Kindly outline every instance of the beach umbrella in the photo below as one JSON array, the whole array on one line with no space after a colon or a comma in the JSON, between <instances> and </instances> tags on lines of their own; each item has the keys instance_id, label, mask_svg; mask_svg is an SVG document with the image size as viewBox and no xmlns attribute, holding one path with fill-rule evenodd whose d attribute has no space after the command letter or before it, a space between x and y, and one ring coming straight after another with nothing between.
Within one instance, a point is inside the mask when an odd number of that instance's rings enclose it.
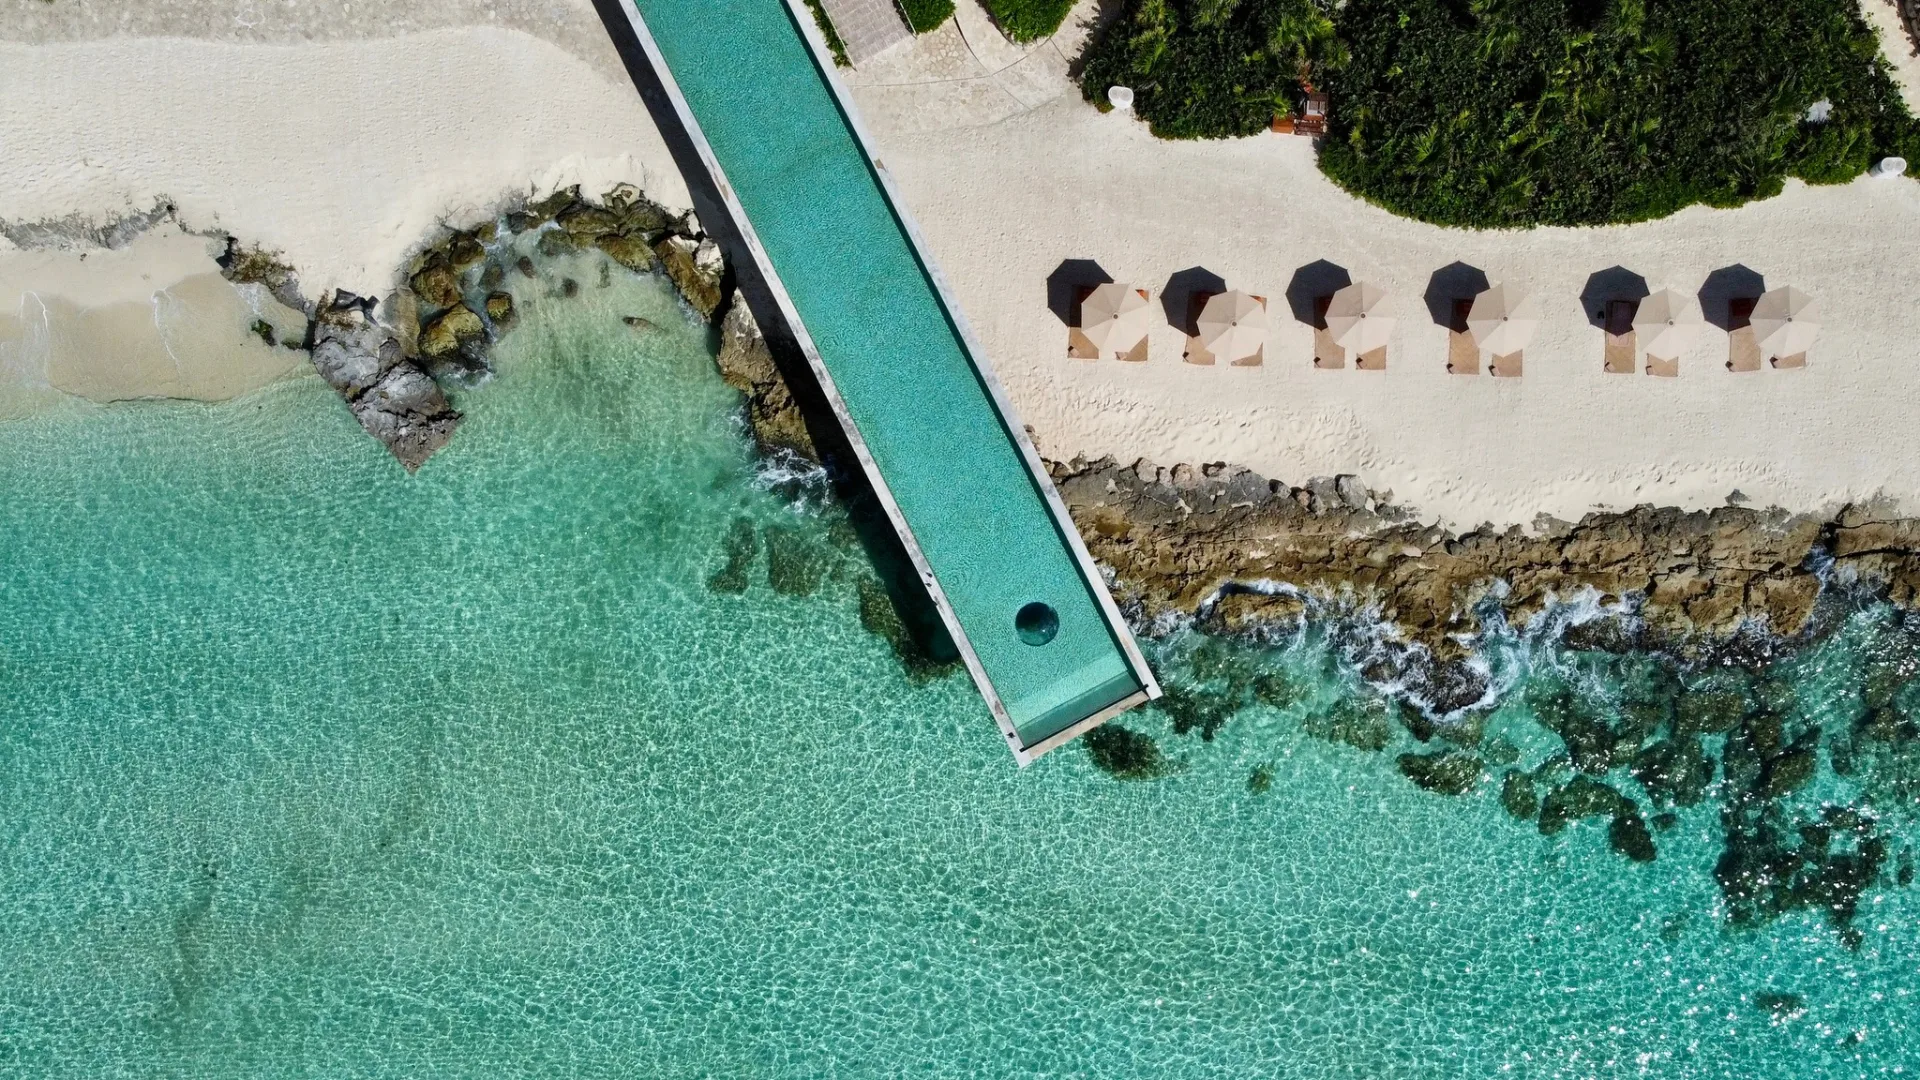
<instances>
[{"instance_id":1,"label":"beach umbrella","mask_svg":"<svg viewBox=\"0 0 1920 1080\"><path fill-rule=\"evenodd\" d=\"M1258 299L1241 291L1228 291L1209 298L1197 320L1198 337L1206 350L1216 356L1232 362L1251 357L1263 349L1267 337L1268 323L1266 306Z\"/></svg>"},{"instance_id":2,"label":"beach umbrella","mask_svg":"<svg viewBox=\"0 0 1920 1080\"><path fill-rule=\"evenodd\" d=\"M1103 353L1128 353L1146 337L1152 322L1152 311L1147 293L1128 284L1110 283L1099 285L1083 301L1081 309L1082 333Z\"/></svg>"},{"instance_id":3,"label":"beach umbrella","mask_svg":"<svg viewBox=\"0 0 1920 1080\"><path fill-rule=\"evenodd\" d=\"M1496 356L1510 355L1522 351L1536 329L1540 320L1538 306L1531 296L1518 287L1502 283L1493 286L1475 298L1468 315L1469 330L1477 345Z\"/></svg>"},{"instance_id":4,"label":"beach umbrella","mask_svg":"<svg viewBox=\"0 0 1920 1080\"><path fill-rule=\"evenodd\" d=\"M1806 352L1815 340L1819 330L1817 304L1801 290L1788 286L1768 292L1757 302L1750 317L1751 325L1763 351L1772 357L1787 357Z\"/></svg>"},{"instance_id":5,"label":"beach umbrella","mask_svg":"<svg viewBox=\"0 0 1920 1080\"><path fill-rule=\"evenodd\" d=\"M1648 355L1675 360L1693 340L1702 324L1702 314L1694 297L1671 288L1664 288L1641 300L1633 321L1634 329Z\"/></svg>"},{"instance_id":6,"label":"beach umbrella","mask_svg":"<svg viewBox=\"0 0 1920 1080\"><path fill-rule=\"evenodd\" d=\"M1325 317L1328 331L1340 347L1357 354L1364 354L1386 346L1395 324L1395 319L1382 314L1385 292L1368 283L1355 283L1339 290L1331 298Z\"/></svg>"}]
</instances>

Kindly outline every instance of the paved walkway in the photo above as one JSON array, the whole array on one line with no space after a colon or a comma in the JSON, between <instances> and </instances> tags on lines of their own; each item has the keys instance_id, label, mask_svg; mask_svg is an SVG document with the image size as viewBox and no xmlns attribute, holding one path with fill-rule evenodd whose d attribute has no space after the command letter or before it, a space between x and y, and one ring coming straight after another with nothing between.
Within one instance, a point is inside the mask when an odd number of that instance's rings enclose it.
<instances>
[{"instance_id":1,"label":"paved walkway","mask_svg":"<svg viewBox=\"0 0 1920 1080\"><path fill-rule=\"evenodd\" d=\"M1101 0L1080 0L1054 37L1024 46L1011 43L992 22L979 0L958 0L955 17L932 32L915 37L910 47L896 50L846 76L867 122L876 133L887 135L990 125L1034 109L1078 90L1069 73L1072 59L1080 54L1099 14Z\"/></svg>"},{"instance_id":2,"label":"paved walkway","mask_svg":"<svg viewBox=\"0 0 1920 1080\"><path fill-rule=\"evenodd\" d=\"M857 66L910 39L912 35L892 0L822 0L823 7L844 45L850 62Z\"/></svg>"}]
</instances>

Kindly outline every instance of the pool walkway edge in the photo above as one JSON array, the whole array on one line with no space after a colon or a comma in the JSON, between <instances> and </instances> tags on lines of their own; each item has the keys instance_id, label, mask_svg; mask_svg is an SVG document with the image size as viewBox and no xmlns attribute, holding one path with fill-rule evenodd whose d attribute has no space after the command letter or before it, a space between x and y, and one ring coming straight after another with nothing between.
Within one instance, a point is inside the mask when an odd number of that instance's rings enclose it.
<instances>
[{"instance_id":1,"label":"pool walkway edge","mask_svg":"<svg viewBox=\"0 0 1920 1080\"><path fill-rule=\"evenodd\" d=\"M1016 759L1024 765L1124 711L1159 696L1159 687L949 289L900 200L801 0L594 0L609 32L705 213L723 211L733 235L724 236L744 287L751 271L760 279L756 307L770 306L791 335Z\"/></svg>"}]
</instances>

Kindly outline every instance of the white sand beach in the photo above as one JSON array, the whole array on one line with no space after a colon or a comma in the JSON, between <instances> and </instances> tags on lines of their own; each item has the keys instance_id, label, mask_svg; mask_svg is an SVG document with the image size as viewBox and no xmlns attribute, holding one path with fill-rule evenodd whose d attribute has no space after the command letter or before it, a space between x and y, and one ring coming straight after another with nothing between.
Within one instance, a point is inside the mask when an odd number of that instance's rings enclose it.
<instances>
[{"instance_id":1,"label":"white sand beach","mask_svg":"<svg viewBox=\"0 0 1920 1080\"><path fill-rule=\"evenodd\" d=\"M1817 190L1794 184L1783 197L1735 211L1691 210L1659 223L1608 229L1469 234L1404 221L1346 196L1317 173L1308 141L1279 135L1212 144L1158 142L1137 121L1085 107L1067 75L1090 3L1056 41L1016 50L969 0L955 23L848 77L882 151L1017 405L1048 454L1243 464L1291 482L1348 472L1425 516L1452 524L1519 523L1641 503L1717 506L1736 489L1754 502L1807 510L1880 496L1913 513L1920 502L1920 440L1908 435L1907 404L1920 389L1910 345L1920 334L1906 254L1920 238L1920 186L1898 178ZM555 0L544 24L536 5L472 6L445 0L361 20L327 20L312 8L225 1L168 16L158 4L79 8L100 18L0 15L0 222L98 218L172 200L189 229L229 232L284 253L308 289L382 290L441 220L467 220L516 192L633 182L669 205L686 205L685 188L585 0ZM1588 274L1616 266L1691 292L1714 270L1739 264L1819 299L1826 328L1805 370L1728 374L1726 334L1707 328L1673 380L1602 374L1603 336L1579 301ZM1076 258L1157 292L1175 272L1199 266L1272 301L1278 326L1261 369L1199 368L1180 363L1181 334L1162 323L1146 365L1067 360L1065 327L1048 306L1048 276ZM1446 374L1446 336L1421 299L1433 271L1458 260L1534 291L1546 313L1518 381ZM1385 372L1314 371L1309 327L1290 317L1284 296L1298 269L1324 259L1384 288L1398 322ZM0 311L17 318L34 284L19 283L23 254L0 241ZM117 396L141 396L142 379L92 372Z\"/></svg>"},{"instance_id":2,"label":"white sand beach","mask_svg":"<svg viewBox=\"0 0 1920 1080\"><path fill-rule=\"evenodd\" d=\"M1755 504L1810 510L1884 496L1912 512L1920 495L1920 440L1910 437L1907 405L1920 391L1911 345L1920 323L1908 298L1920 277L1905 255L1920 241L1920 184L1871 178L1833 189L1791 183L1784 196L1733 211L1694 208L1662 221L1625 227L1494 233L1440 229L1395 217L1345 194L1318 173L1309 140L1282 135L1204 144L1155 140L1137 120L1088 108L1065 74L1091 6L1061 41L1015 51L982 19L964 19L849 78L897 179L1043 452L1238 464L1293 482L1346 472L1426 516L1455 526L1529 524L1541 513L1571 520L1594 508L1721 505L1735 490ZM1728 335L1706 327L1673 380L1603 373L1604 334L1580 303L1589 275L1620 265L1660 287L1696 291L1712 271L1741 264L1764 276L1767 286L1796 285L1821 301L1824 330L1805 370L1727 373ZM1116 279L1160 292L1175 272L1203 266L1233 287L1273 298L1277 325L1263 368L1195 367L1180 362L1185 337L1162 320L1144 365L1068 360L1065 327L1048 305L1047 278L1067 259L1091 260ZM1449 375L1446 334L1423 301L1432 272L1459 260L1533 291L1546 314L1518 380ZM1298 269L1324 259L1385 290L1397 325L1386 372L1313 369L1311 328L1290 316L1283 298Z\"/></svg>"},{"instance_id":3,"label":"white sand beach","mask_svg":"<svg viewBox=\"0 0 1920 1080\"><path fill-rule=\"evenodd\" d=\"M0 235L0 399L31 402L47 387L100 401L154 396L222 400L307 368L302 355L268 347L246 329L259 316L286 333L298 320L258 290L236 290L220 278L211 257L223 232L282 254L310 297L337 288L376 294L390 287L407 255L432 237L439 221L468 221L515 194L542 193L577 182L595 193L629 181L677 208L689 202L684 184L629 83L589 4L571 4L547 25L583 56L517 29L485 24L485 13L450 3L410 6L385 24L331 22L297 6L245 26L249 5L204 5L160 20L153 6L135 4L89 23L83 5L0 16L0 223L101 222L170 202L190 236L170 224L120 250L22 250ZM117 36L128 20L138 30L173 33L156 39ZM373 39L341 38L343 26Z\"/></svg>"},{"instance_id":4,"label":"white sand beach","mask_svg":"<svg viewBox=\"0 0 1920 1080\"><path fill-rule=\"evenodd\" d=\"M12 415L54 390L95 401L159 397L223 401L311 368L304 353L268 343L250 328L264 322L277 341L301 341L305 317L279 304L259 286L234 287L218 273L211 256L222 246L166 222L119 249L0 251L0 405L0 415Z\"/></svg>"}]
</instances>

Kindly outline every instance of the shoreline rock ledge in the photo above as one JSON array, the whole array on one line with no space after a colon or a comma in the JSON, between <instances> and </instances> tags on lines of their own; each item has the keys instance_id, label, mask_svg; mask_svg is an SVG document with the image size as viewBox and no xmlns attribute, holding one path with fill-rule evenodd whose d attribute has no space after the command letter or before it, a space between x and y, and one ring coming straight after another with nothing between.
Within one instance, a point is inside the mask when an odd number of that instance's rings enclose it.
<instances>
[{"instance_id":1,"label":"shoreline rock ledge","mask_svg":"<svg viewBox=\"0 0 1920 1080\"><path fill-rule=\"evenodd\" d=\"M1762 626L1772 638L1805 638L1826 625L1820 602L1829 584L1876 595L1906 609L1920 608L1920 519L1903 518L1872 505L1850 505L1830 517L1729 505L1700 511L1642 506L1623 512L1594 512L1576 523L1543 520L1535 530L1482 528L1458 534L1426 523L1350 475L1316 479L1298 488L1226 463L1172 466L1079 457L1046 465L1093 557L1114 572L1117 599L1146 624L1166 615L1205 617L1211 627L1236 633L1296 623L1312 597L1371 607L1448 671L1472 653L1485 614L1521 626L1556 602L1593 594L1620 615L1570 628L1583 647L1702 650ZM746 418L762 448L815 455L792 435L805 427L778 370L754 349L758 336L731 326L742 348L722 351L722 373L747 395ZM1479 690L1468 684L1449 698L1477 699Z\"/></svg>"},{"instance_id":2,"label":"shoreline rock ledge","mask_svg":"<svg viewBox=\"0 0 1920 1080\"><path fill-rule=\"evenodd\" d=\"M1827 582L1863 589L1909 608L1920 594L1920 522L1849 505L1831 518L1728 505L1698 512L1648 506L1590 514L1577 523L1545 522L1535 531L1485 528L1458 534L1423 523L1349 476L1318 480L1298 489L1228 464L1162 466L1077 458L1048 468L1093 556L1116 572L1124 603L1136 604L1148 620L1163 614L1208 615L1222 630L1240 630L1299 618L1307 595L1347 598L1380 606L1380 615L1443 662L1466 656L1492 603L1511 625L1523 624L1555 602L1591 593L1634 616L1585 630L1597 646L1680 648L1730 638L1759 623L1775 637L1798 638L1818 629L1817 606Z\"/></svg>"},{"instance_id":3,"label":"shoreline rock ledge","mask_svg":"<svg viewBox=\"0 0 1920 1080\"><path fill-rule=\"evenodd\" d=\"M635 275L663 273L699 317L711 323L729 299L725 255L691 211L674 216L631 184L620 184L595 201L583 197L578 186L567 187L534 202L520 201L467 229L447 228L413 257L383 301L340 290L313 303L302 297L294 270L273 253L244 246L230 235L218 263L229 281L263 285L284 305L305 313L309 322L304 344L318 373L341 397L366 431L382 442L411 473L448 443L463 417L450 403L441 380L457 387L489 372L491 347L519 323L522 310L541 291L560 299L576 296L582 285L564 273L547 274L546 265L597 252L602 286L615 266ZM740 340L734 351L765 349L749 318L727 341ZM628 325L640 330L647 320L629 317Z\"/></svg>"},{"instance_id":4,"label":"shoreline rock ledge","mask_svg":"<svg viewBox=\"0 0 1920 1080\"><path fill-rule=\"evenodd\" d=\"M461 418L435 380L407 356L395 332L372 318L373 300L339 292L320 308L311 322L312 362L317 372L341 396L366 432L381 441L409 472L414 472L449 441Z\"/></svg>"}]
</instances>

